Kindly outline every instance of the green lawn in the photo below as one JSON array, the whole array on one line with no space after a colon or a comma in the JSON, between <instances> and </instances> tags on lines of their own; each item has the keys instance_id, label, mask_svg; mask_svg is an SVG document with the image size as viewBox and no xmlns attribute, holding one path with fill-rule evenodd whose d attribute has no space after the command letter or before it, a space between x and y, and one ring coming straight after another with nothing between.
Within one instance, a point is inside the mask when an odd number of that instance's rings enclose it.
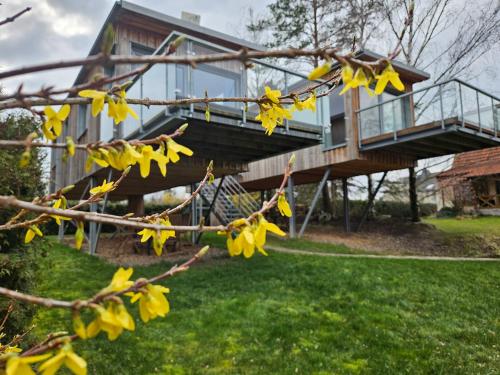
<instances>
[{"instance_id":1,"label":"green lawn","mask_svg":"<svg viewBox=\"0 0 500 375\"><path fill-rule=\"evenodd\" d=\"M494 234L500 237L500 217L478 217L476 218L465 218L461 219L453 218L428 218L424 219L424 222L435 225L437 229L450 234L466 235L469 234Z\"/></svg>"},{"instance_id":2,"label":"green lawn","mask_svg":"<svg viewBox=\"0 0 500 375\"><path fill-rule=\"evenodd\" d=\"M349 254L358 254L367 253L369 252L359 249L353 249L344 245L318 242L302 239L281 239L276 236L268 236L267 243L267 247L273 248L273 246L299 250L304 250L318 252ZM218 235L214 233L204 233L201 243L221 248L225 248L226 237Z\"/></svg>"},{"instance_id":3,"label":"green lawn","mask_svg":"<svg viewBox=\"0 0 500 375\"><path fill-rule=\"evenodd\" d=\"M89 374L344 374L359 373L382 374L494 374L500 367L500 312L500 263L330 258L271 253L269 257L257 256L249 260L221 258L200 264L165 283L170 289L171 314L146 324L138 323L135 333L124 333L117 341L110 343L103 337L75 344L75 349L89 362ZM38 294L62 298L86 297L107 284L116 268L97 259L60 245L55 245L41 265L46 271L39 279ZM38 334L69 327L70 315L67 311L41 309L36 319ZM136 269L134 277L151 276L169 266L165 264Z\"/></svg>"}]
</instances>

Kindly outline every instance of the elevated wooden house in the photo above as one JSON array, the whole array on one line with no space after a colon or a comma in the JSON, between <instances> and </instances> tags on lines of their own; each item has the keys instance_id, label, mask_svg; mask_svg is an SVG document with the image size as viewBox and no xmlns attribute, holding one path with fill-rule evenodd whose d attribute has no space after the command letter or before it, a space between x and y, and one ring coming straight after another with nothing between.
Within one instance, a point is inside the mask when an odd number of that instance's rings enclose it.
<instances>
[{"instance_id":1,"label":"elevated wooden house","mask_svg":"<svg viewBox=\"0 0 500 375\"><path fill-rule=\"evenodd\" d=\"M211 120L209 124L205 120L205 105L194 105L183 107L149 107L133 106L140 119L129 118L115 127L104 111L97 119L90 115L90 105L74 106L64 128L61 140L70 134L77 143L86 143L116 139L146 139L162 134L169 134L186 121L190 127L178 141L195 151L194 156L169 165L167 177L162 177L157 168L153 168L150 176L146 180L140 177L138 169L134 167L125 184L109 195L109 199L128 199L135 202L140 201L145 194L177 186L187 185L200 181L210 160L214 160L216 176L237 174L246 170L249 162L321 142L322 125L315 113L296 121L290 121L284 129L280 129L271 137L264 134L264 130L255 118L258 112L256 106L250 106L246 112L242 103L228 103L224 105L210 104ZM163 53L165 47L181 35L186 39L177 50L175 54L186 55L206 54L240 50L244 48L252 50L263 49L256 44L221 33L182 19L178 19L125 1L119 1L114 5L89 54L99 53L104 31L110 23L116 32L112 53L143 55ZM133 98L168 99L205 96L205 90L211 97L255 96L263 93L263 77L275 81L306 82L305 76L258 61L252 70L246 70L240 61L230 61L202 64L198 64L196 69L188 65L155 65L141 76L135 78L134 82L127 91L127 96ZM51 172L52 190L76 182L76 188L69 194L69 198L77 199L85 193L90 186L111 176L109 169L95 167L89 174L84 169L86 154L82 152L65 162L61 159L61 150L52 154ZM96 74L117 75L135 68L129 65L119 65L114 67L82 69L74 84L86 82Z\"/></svg>"},{"instance_id":2,"label":"elevated wooden house","mask_svg":"<svg viewBox=\"0 0 500 375\"><path fill-rule=\"evenodd\" d=\"M209 160L214 159L217 177L238 175L225 188L205 193L204 200L211 204L209 208L244 213L245 209L233 205L232 200L220 197L218 191L225 191L226 195L243 194L248 190L263 190L277 187L282 177L284 167L292 152L296 154L295 174L289 185L317 182L411 167L420 159L500 145L499 99L459 80L450 80L413 92L413 85L429 78L429 74L395 61L394 66L405 85L405 92L396 92L389 86L382 95L371 97L362 89L354 89L339 97L341 86L329 95L318 99L316 112L305 111L298 113L270 136L265 135L260 123L255 120L258 108L233 103L210 105L211 123L205 121L205 106L169 107L136 107L140 120L129 119L115 127L105 113L95 119L91 117L89 105L80 105L73 109L62 136L70 135L79 142L108 141L115 138L144 139L170 132L186 121L191 125L179 142L193 149L196 154L170 166L165 179L155 167L147 180L140 177L138 168L134 168L124 184L109 195L108 199L128 199L139 214L143 195L172 187L193 184L202 178ZM287 93L308 84L305 75L257 60L253 68L247 69L238 61L196 65L196 69L188 65L156 65L135 79L127 94L133 98L166 98L205 97L205 89L210 96L259 96L266 84ZM110 22L116 31L113 52L117 54L158 54L179 35L187 37L176 54L203 54L246 49L260 50L262 46L120 0L114 5L90 52L95 55L99 50L104 30ZM70 198L80 198L89 187L112 175L109 169L95 168L89 173L83 172L86 155L82 153L62 163L60 152L54 152L51 165L52 189L77 182ZM97 73L118 74L134 67L121 65L100 70L82 69L75 83L85 82ZM358 51L357 58L374 61L381 56L369 51ZM255 207L254 202L248 201L247 208Z\"/></svg>"}]
</instances>

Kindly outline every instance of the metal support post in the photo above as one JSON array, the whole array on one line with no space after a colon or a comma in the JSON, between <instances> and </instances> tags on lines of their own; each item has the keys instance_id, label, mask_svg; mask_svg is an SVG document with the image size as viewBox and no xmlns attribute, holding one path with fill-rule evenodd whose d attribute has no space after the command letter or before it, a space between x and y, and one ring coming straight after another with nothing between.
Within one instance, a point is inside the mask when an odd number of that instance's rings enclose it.
<instances>
[{"instance_id":1,"label":"metal support post","mask_svg":"<svg viewBox=\"0 0 500 375\"><path fill-rule=\"evenodd\" d=\"M304 221L299 232L298 237L302 237L304 233L309 221L312 214L315 208L320 195L330 175L330 169L326 169L322 179L318 186L310 205Z\"/></svg>"}]
</instances>

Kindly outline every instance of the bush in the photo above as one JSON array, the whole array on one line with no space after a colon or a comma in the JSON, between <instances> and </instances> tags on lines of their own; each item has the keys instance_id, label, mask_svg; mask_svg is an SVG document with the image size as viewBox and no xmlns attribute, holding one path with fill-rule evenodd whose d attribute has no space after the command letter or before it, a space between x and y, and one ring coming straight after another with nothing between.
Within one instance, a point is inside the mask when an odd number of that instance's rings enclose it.
<instances>
[{"instance_id":1,"label":"bush","mask_svg":"<svg viewBox=\"0 0 500 375\"><path fill-rule=\"evenodd\" d=\"M38 255L32 248L23 248L14 253L4 254L0 252L0 284L2 287L25 292L31 290L34 284L37 267L37 263L36 259ZM6 334L7 340L2 340L7 342L15 335L23 332L28 327L35 312L35 305L32 304L20 303L16 301L13 305L14 309L6 321L2 332ZM0 298L0 320L3 319L11 302L4 298ZM44 242L38 241L37 245Z\"/></svg>"},{"instance_id":2,"label":"bush","mask_svg":"<svg viewBox=\"0 0 500 375\"><path fill-rule=\"evenodd\" d=\"M19 168L19 161L22 150L18 149L0 149L0 195L13 195L24 200L31 200L35 197L44 194L44 186L42 176L42 166L44 154L37 149L31 150L31 161L26 168ZM30 291L36 269L36 263L34 250L24 245L23 241L25 229L0 231L0 285L8 288L25 292ZM38 127L38 123L30 115L9 114L0 121L0 138L23 140ZM7 340L13 335L23 332L27 327L34 313L34 308L16 303L14 311L7 320L4 333L7 333ZM0 223L6 223L17 211L10 209L1 209L0 214ZM5 299L0 299L0 320L4 317L10 302Z\"/></svg>"}]
</instances>

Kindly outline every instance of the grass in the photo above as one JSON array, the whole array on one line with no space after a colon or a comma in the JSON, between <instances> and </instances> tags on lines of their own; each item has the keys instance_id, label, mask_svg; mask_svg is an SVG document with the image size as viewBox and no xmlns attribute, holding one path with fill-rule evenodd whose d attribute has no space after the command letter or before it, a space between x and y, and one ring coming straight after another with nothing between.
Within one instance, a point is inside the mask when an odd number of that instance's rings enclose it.
<instances>
[{"instance_id":1,"label":"grass","mask_svg":"<svg viewBox=\"0 0 500 375\"><path fill-rule=\"evenodd\" d=\"M482 234L493 234L500 235L500 217L478 217L476 218L465 218L461 219L453 218L428 218L424 219L424 222L435 225L437 229L448 234L459 235Z\"/></svg>"},{"instance_id":2,"label":"grass","mask_svg":"<svg viewBox=\"0 0 500 375\"><path fill-rule=\"evenodd\" d=\"M370 252L359 249L354 249L341 244L337 244L309 241L311 240L297 239L289 239L283 240L276 237L268 236L266 247L271 248L274 246L298 250L304 250L309 251L330 253L353 254L369 253ZM220 236L213 233L204 233L201 243L221 248L225 248L225 243L226 239L224 236Z\"/></svg>"},{"instance_id":3,"label":"grass","mask_svg":"<svg viewBox=\"0 0 500 375\"><path fill-rule=\"evenodd\" d=\"M116 341L110 344L102 335L92 340L75 343L75 349L89 362L89 374L329 374L333 373L414 374L442 373L451 374L494 374L499 367L500 300L498 263L360 259L331 259L271 253L269 257L256 256L250 260L225 258L203 263L168 281L172 311L166 319L158 319L145 325L139 322L135 306L130 307L138 323L135 333L126 332ZM40 268L50 271L40 274L38 294L60 298L77 298L88 297L108 283L117 268L102 261L55 243ZM35 333L41 336L50 331L69 329L71 314L67 311L40 309L35 321L38 325ZM152 276L169 266L164 264L137 268L133 277Z\"/></svg>"}]
</instances>

